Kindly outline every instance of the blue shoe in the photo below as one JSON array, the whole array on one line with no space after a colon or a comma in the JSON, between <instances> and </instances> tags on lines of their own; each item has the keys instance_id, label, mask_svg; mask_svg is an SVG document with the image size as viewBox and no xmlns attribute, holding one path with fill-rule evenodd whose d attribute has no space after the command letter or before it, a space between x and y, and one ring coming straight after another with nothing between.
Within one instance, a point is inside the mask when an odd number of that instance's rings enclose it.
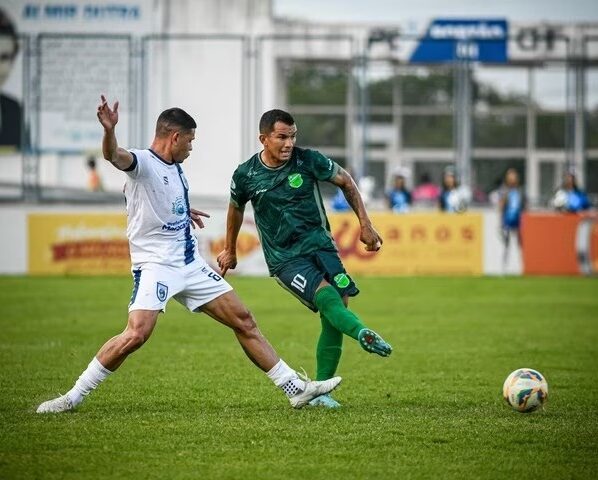
<instances>
[{"instance_id":1,"label":"blue shoe","mask_svg":"<svg viewBox=\"0 0 598 480\"><path fill-rule=\"evenodd\" d=\"M370 353L375 353L381 356L385 357L389 356L392 352L392 347L381 338L377 333L369 329L365 328L360 331L358 335L358 339L359 343L363 349Z\"/></svg>"},{"instance_id":2,"label":"blue shoe","mask_svg":"<svg viewBox=\"0 0 598 480\"><path fill-rule=\"evenodd\" d=\"M329 394L324 394L326 395L321 395L315 398L309 402L308 406L315 406L327 408L340 408L342 405L332 398Z\"/></svg>"}]
</instances>

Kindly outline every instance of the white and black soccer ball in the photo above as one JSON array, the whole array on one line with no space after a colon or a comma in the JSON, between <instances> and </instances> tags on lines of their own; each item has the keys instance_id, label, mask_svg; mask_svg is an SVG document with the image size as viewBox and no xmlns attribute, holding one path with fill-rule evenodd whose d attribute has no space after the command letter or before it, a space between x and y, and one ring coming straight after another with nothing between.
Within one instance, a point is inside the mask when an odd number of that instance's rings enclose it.
<instances>
[{"instance_id":1,"label":"white and black soccer ball","mask_svg":"<svg viewBox=\"0 0 598 480\"><path fill-rule=\"evenodd\" d=\"M530 368L521 368L511 373L504 382L503 389L503 396L506 402L514 409L519 412L531 412L543 406L547 399L548 395L548 386L545 377L537 371Z\"/></svg>"}]
</instances>

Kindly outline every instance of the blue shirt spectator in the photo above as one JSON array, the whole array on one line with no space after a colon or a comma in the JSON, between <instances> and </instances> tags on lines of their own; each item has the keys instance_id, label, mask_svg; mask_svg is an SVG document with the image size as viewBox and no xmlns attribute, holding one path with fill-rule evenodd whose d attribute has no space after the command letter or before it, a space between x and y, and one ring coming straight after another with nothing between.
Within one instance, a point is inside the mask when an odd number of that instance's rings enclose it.
<instances>
[{"instance_id":1,"label":"blue shirt spectator","mask_svg":"<svg viewBox=\"0 0 598 480\"><path fill-rule=\"evenodd\" d=\"M412 203L412 195L406 187L405 178L403 175L396 175L394 181L394 186L387 194L389 208L396 213L404 213L409 211Z\"/></svg>"},{"instance_id":2,"label":"blue shirt spectator","mask_svg":"<svg viewBox=\"0 0 598 480\"><path fill-rule=\"evenodd\" d=\"M333 197L331 206L334 211L339 212L344 212L351 211L351 208L346 199L341 189L337 189L335 196Z\"/></svg>"},{"instance_id":3,"label":"blue shirt spectator","mask_svg":"<svg viewBox=\"0 0 598 480\"><path fill-rule=\"evenodd\" d=\"M562 188L558 190L553 198L552 203L557 210L566 212L575 213L589 209L591 205L587 196L577 185L575 175L570 172L565 174Z\"/></svg>"},{"instance_id":4,"label":"blue shirt spectator","mask_svg":"<svg viewBox=\"0 0 598 480\"><path fill-rule=\"evenodd\" d=\"M503 226L509 228L519 228L520 224L521 216L524 206L524 201L523 194L518 187L510 187L512 188L507 188L504 194L504 204L502 210L502 218Z\"/></svg>"}]
</instances>

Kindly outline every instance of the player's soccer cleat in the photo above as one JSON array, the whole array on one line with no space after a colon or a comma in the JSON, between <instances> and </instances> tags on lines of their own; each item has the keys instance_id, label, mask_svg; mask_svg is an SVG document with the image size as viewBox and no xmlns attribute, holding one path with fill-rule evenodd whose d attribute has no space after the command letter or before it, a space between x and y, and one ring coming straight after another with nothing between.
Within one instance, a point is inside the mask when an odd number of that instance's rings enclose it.
<instances>
[{"instance_id":1,"label":"player's soccer cleat","mask_svg":"<svg viewBox=\"0 0 598 480\"><path fill-rule=\"evenodd\" d=\"M341 404L334 399L328 394L325 394L315 398L309 402L309 406L317 407L332 408L340 408Z\"/></svg>"},{"instance_id":2,"label":"player's soccer cleat","mask_svg":"<svg viewBox=\"0 0 598 480\"><path fill-rule=\"evenodd\" d=\"M63 412L70 411L74 408L70 399L67 395L63 395L57 398L42 403L37 409L36 413L58 413Z\"/></svg>"},{"instance_id":3,"label":"player's soccer cleat","mask_svg":"<svg viewBox=\"0 0 598 480\"><path fill-rule=\"evenodd\" d=\"M301 408L306 405L315 398L326 394L335 389L340 383L342 379L338 376L322 381L313 381L308 378L304 378L306 388L288 399L294 408Z\"/></svg>"},{"instance_id":4,"label":"player's soccer cleat","mask_svg":"<svg viewBox=\"0 0 598 480\"><path fill-rule=\"evenodd\" d=\"M358 336L358 340L360 344L363 349L370 353L375 353L379 355L384 357L389 356L392 352L392 347L380 337L377 333L370 329L364 328L359 332Z\"/></svg>"}]
</instances>

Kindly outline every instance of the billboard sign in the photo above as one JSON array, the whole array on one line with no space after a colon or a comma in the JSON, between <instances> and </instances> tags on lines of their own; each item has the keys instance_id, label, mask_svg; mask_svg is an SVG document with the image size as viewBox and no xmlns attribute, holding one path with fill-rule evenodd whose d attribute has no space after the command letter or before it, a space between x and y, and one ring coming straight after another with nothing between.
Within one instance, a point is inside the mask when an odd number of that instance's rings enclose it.
<instances>
[{"instance_id":1,"label":"billboard sign","mask_svg":"<svg viewBox=\"0 0 598 480\"><path fill-rule=\"evenodd\" d=\"M410 58L410 63L425 63L448 62L459 60L464 60L494 63L506 63L508 59L507 51L508 35L508 22L504 19L436 19L429 26L424 37L418 43Z\"/></svg>"}]
</instances>

